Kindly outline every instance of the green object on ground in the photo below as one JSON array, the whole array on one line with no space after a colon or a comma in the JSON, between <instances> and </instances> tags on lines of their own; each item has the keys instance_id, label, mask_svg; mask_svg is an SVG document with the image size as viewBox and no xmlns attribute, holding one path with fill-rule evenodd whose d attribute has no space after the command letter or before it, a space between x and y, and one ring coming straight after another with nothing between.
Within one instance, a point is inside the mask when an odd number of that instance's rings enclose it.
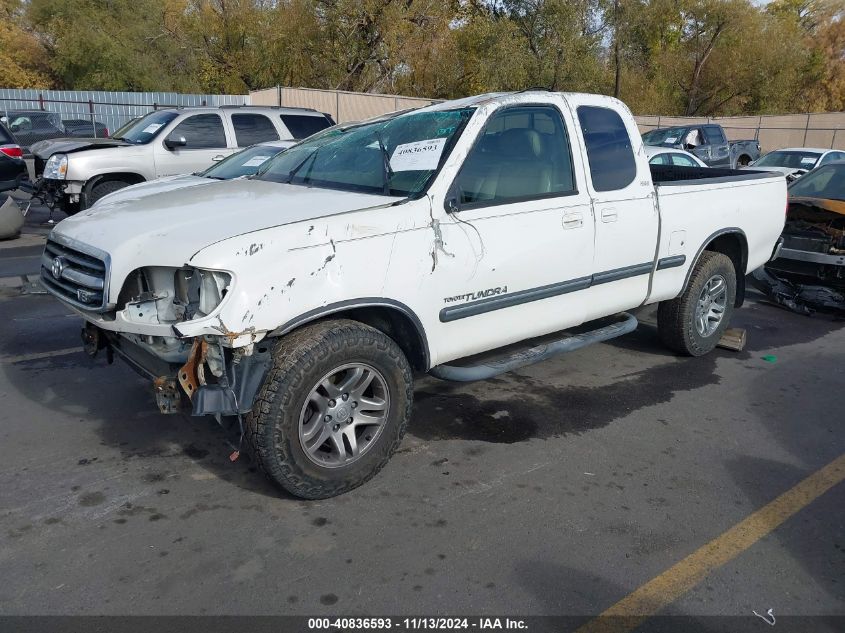
<instances>
[{"instance_id":1,"label":"green object on ground","mask_svg":"<svg viewBox=\"0 0 845 633\"><path fill-rule=\"evenodd\" d=\"M765 362L773 363L777 361L777 357L773 355L766 355L762 357L762 360L767 361Z\"/></svg>"}]
</instances>

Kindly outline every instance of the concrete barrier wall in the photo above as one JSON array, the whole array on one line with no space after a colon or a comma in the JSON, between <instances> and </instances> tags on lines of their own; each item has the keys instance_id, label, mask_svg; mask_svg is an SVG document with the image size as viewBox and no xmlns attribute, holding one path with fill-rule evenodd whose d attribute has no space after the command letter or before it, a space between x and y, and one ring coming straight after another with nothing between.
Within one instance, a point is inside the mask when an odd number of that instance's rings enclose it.
<instances>
[{"instance_id":1,"label":"concrete barrier wall","mask_svg":"<svg viewBox=\"0 0 845 633\"><path fill-rule=\"evenodd\" d=\"M418 108L438 101L401 96L299 88L276 87L251 92L250 96L252 105L273 105L312 108L331 115L338 123L366 119L386 113L409 108Z\"/></svg>"}]
</instances>

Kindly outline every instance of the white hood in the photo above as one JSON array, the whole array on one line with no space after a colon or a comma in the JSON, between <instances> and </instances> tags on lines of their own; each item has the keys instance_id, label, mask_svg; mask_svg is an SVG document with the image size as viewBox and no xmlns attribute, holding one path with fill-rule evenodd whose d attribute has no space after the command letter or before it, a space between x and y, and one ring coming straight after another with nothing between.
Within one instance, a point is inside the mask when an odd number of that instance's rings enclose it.
<instances>
[{"instance_id":1,"label":"white hood","mask_svg":"<svg viewBox=\"0 0 845 633\"><path fill-rule=\"evenodd\" d=\"M100 199L92 206L98 206L108 203L123 202L140 198L148 195L165 192L190 186L204 185L216 181L213 179L205 178L191 174L186 174L165 177L129 186L107 195Z\"/></svg>"},{"instance_id":2,"label":"white hood","mask_svg":"<svg viewBox=\"0 0 845 633\"><path fill-rule=\"evenodd\" d=\"M802 175L810 170L806 169L787 167L770 166L762 166L750 165L741 169L780 173L785 176L798 175Z\"/></svg>"},{"instance_id":3,"label":"white hood","mask_svg":"<svg viewBox=\"0 0 845 633\"><path fill-rule=\"evenodd\" d=\"M198 186L189 186L143 196L131 196L127 199L115 197L64 220L54 229L54 233L97 248L111 255L113 280L120 282L131 271L142 266L182 266L200 250L214 243L243 234L278 226L394 203L398 198L246 179L226 181L214 181Z\"/></svg>"}]
</instances>

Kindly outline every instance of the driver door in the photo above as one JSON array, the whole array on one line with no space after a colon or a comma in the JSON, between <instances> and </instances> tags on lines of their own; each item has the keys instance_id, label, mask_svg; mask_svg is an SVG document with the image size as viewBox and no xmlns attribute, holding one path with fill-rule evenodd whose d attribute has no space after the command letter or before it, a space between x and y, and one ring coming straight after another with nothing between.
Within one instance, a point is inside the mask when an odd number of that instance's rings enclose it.
<instances>
[{"instance_id":1,"label":"driver door","mask_svg":"<svg viewBox=\"0 0 845 633\"><path fill-rule=\"evenodd\" d=\"M570 144L571 113L546 103L505 107L491 115L465 159L446 197L447 214L438 227L440 238L435 240L431 274L427 280L433 313L427 316L438 330L436 336L441 360L457 358L580 324L584 315L583 289L587 287L594 254L594 225L580 157Z\"/></svg>"},{"instance_id":2,"label":"driver door","mask_svg":"<svg viewBox=\"0 0 845 633\"><path fill-rule=\"evenodd\" d=\"M168 134L156 143L154 154L156 177L193 173L203 170L232 153L235 149L229 149L222 117L216 113L203 113L189 116L178 122ZM184 144L167 147L167 141L171 140L180 143L184 138Z\"/></svg>"}]
</instances>

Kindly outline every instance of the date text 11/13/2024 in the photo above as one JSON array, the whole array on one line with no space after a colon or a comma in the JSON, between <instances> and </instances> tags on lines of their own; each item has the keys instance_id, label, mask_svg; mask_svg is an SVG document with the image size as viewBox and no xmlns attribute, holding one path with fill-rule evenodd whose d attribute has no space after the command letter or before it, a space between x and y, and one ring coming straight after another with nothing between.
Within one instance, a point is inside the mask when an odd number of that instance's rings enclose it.
<instances>
[{"instance_id":1,"label":"date text 11/13/2024","mask_svg":"<svg viewBox=\"0 0 845 633\"><path fill-rule=\"evenodd\" d=\"M414 617L392 618L388 617L374 617L370 618L308 618L308 630L395 630L399 631L426 630L523 630L528 628L524 620L516 618L482 617L474 618Z\"/></svg>"}]
</instances>

